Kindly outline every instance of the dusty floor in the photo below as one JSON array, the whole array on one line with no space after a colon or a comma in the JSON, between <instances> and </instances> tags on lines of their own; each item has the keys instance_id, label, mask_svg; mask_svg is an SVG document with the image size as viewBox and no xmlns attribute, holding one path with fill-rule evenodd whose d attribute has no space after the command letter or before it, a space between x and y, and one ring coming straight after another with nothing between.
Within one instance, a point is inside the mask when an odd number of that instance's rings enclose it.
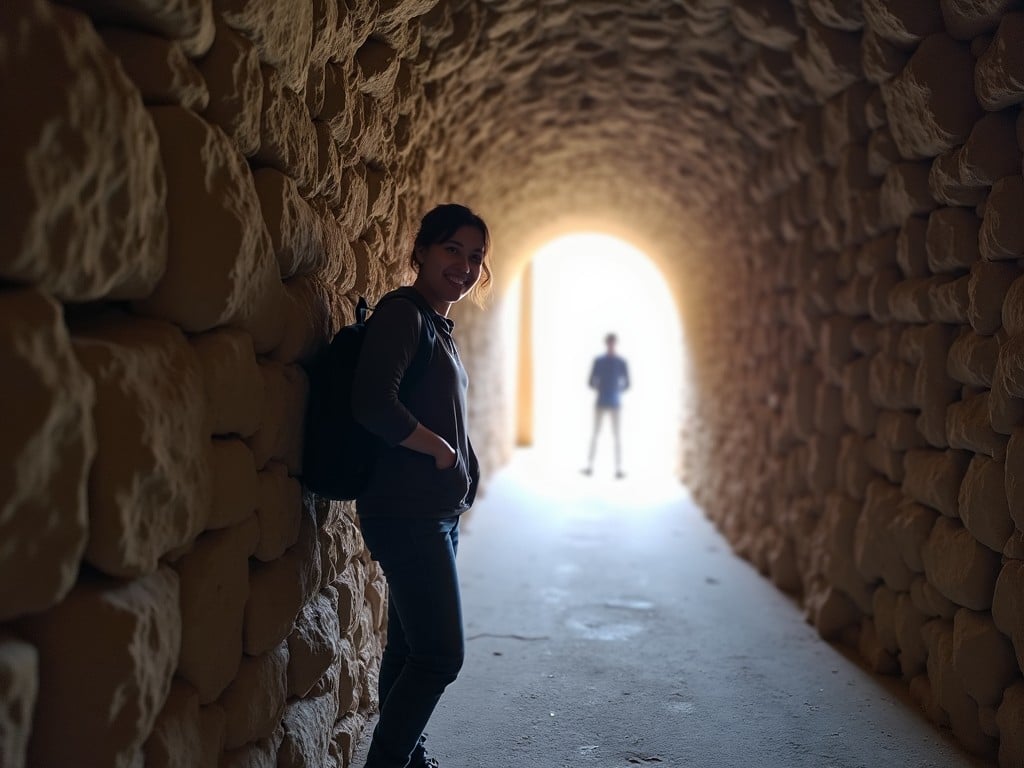
<instances>
[{"instance_id":1,"label":"dusty floor","mask_svg":"<svg viewBox=\"0 0 1024 768\"><path fill-rule=\"evenodd\" d=\"M794 604L733 553L679 486L632 475L621 482L602 477L585 478L524 453L494 479L487 495L464 522L459 556L468 644L467 662L458 681L446 692L428 728L430 750L444 768L626 768L637 765L712 768L958 768L988 765L967 755L923 717L899 686L869 673L818 637ZM362 766L366 738L354 765Z\"/></svg>"}]
</instances>

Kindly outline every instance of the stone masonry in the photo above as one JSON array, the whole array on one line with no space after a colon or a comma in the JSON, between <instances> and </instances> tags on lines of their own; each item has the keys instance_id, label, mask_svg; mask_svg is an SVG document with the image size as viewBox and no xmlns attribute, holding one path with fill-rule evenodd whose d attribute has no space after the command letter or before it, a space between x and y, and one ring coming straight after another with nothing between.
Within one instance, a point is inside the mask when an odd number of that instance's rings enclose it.
<instances>
[{"instance_id":1,"label":"stone masonry","mask_svg":"<svg viewBox=\"0 0 1024 768\"><path fill-rule=\"evenodd\" d=\"M487 469L501 464L513 446L501 338L502 292L545 238L585 224L628 237L659 264L679 303L693 379L682 430L681 475L736 551L800 601L823 638L855 646L870 669L902 678L928 715L972 751L1008 766L1024 765L1024 1L1004 0L2 0L0 13L0 533L0 765L11 768L63 766L347 766L374 699L386 600L383 578L364 550L351 505L325 502L302 489L301 428L307 382L302 363L350 317L356 296L375 297L408 279L406 260L417 218L434 203L458 199L477 209L493 227L496 292L491 308L458 307L457 332L471 378L474 442Z\"/></svg>"}]
</instances>

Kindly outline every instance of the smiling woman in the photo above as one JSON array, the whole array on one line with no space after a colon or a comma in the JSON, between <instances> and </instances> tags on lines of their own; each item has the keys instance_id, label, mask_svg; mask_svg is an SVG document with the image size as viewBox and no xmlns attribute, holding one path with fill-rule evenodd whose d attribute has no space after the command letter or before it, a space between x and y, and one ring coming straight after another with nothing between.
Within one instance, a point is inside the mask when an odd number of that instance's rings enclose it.
<instances>
[{"instance_id":1,"label":"smiling woman","mask_svg":"<svg viewBox=\"0 0 1024 768\"><path fill-rule=\"evenodd\" d=\"M628 361L630 387L621 396L622 465L628 478L672 474L678 466L683 358L680 318L666 282L648 256L620 239L597 233L582 233L558 238L539 250L533 260L534 337L535 446L548 462L575 473L585 465L594 422L595 394L587 385L594 361L604 350L604 340L610 332L617 335L617 353ZM598 441L594 467L595 476L613 474L613 446L608 423Z\"/></svg>"}]
</instances>

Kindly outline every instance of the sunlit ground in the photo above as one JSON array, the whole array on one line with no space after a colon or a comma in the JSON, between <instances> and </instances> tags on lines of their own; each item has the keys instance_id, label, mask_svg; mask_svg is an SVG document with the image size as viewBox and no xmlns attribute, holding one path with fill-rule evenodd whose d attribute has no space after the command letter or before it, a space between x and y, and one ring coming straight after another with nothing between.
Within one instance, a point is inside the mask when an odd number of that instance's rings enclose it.
<instances>
[{"instance_id":1,"label":"sunlit ground","mask_svg":"<svg viewBox=\"0 0 1024 768\"><path fill-rule=\"evenodd\" d=\"M617 238L598 234L576 234L557 239L540 250L533 261L535 444L530 456L538 472L563 482L572 476L574 486L587 481L607 493L620 486L624 494L633 494L646 483L671 480L678 464L680 417L684 352L678 310L659 270L643 253ZM596 393L586 385L594 358L604 352L604 337L611 331L618 336L617 352L628 361L632 387L623 395L621 419L624 480L615 481L611 422L606 418L599 439L592 478L579 474L585 465L593 426Z\"/></svg>"}]
</instances>

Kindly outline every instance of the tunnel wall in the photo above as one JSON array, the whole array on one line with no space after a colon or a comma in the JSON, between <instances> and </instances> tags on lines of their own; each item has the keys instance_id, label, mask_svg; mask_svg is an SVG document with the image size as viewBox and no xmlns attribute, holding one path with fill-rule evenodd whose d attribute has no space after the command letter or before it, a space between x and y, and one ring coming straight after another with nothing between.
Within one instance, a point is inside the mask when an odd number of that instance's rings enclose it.
<instances>
[{"instance_id":1,"label":"tunnel wall","mask_svg":"<svg viewBox=\"0 0 1024 768\"><path fill-rule=\"evenodd\" d=\"M328 503L301 488L301 430L307 384L303 361L350 316L356 295L374 298L408 279L405 263L417 217L452 191L431 136L413 119L425 110L426 75L433 60L464 63L473 27L455 24L451 4L433 13L433 0L389 2L194 0L78 0L61 6L41 0L5 0L0 6L0 102L6 105L0 180L0 400L0 763L4 766L345 766L376 696L375 684L385 612L384 579L362 545L351 504Z\"/></svg>"},{"instance_id":2,"label":"tunnel wall","mask_svg":"<svg viewBox=\"0 0 1024 768\"><path fill-rule=\"evenodd\" d=\"M813 19L793 56L815 59L816 67L803 73L815 97L794 128L760 159L747 193L720 211L717 249L737 256L696 270L686 322L692 343L698 395L685 432L684 473L704 508L735 548L781 588L800 596L808 618L825 638L850 643L875 672L901 677L932 720L947 726L971 752L995 756L1006 766L1024 764L1024 436L1024 186L1021 158L1024 141L1024 12L1005 13L1012 3L809 2Z\"/></svg>"}]
</instances>

